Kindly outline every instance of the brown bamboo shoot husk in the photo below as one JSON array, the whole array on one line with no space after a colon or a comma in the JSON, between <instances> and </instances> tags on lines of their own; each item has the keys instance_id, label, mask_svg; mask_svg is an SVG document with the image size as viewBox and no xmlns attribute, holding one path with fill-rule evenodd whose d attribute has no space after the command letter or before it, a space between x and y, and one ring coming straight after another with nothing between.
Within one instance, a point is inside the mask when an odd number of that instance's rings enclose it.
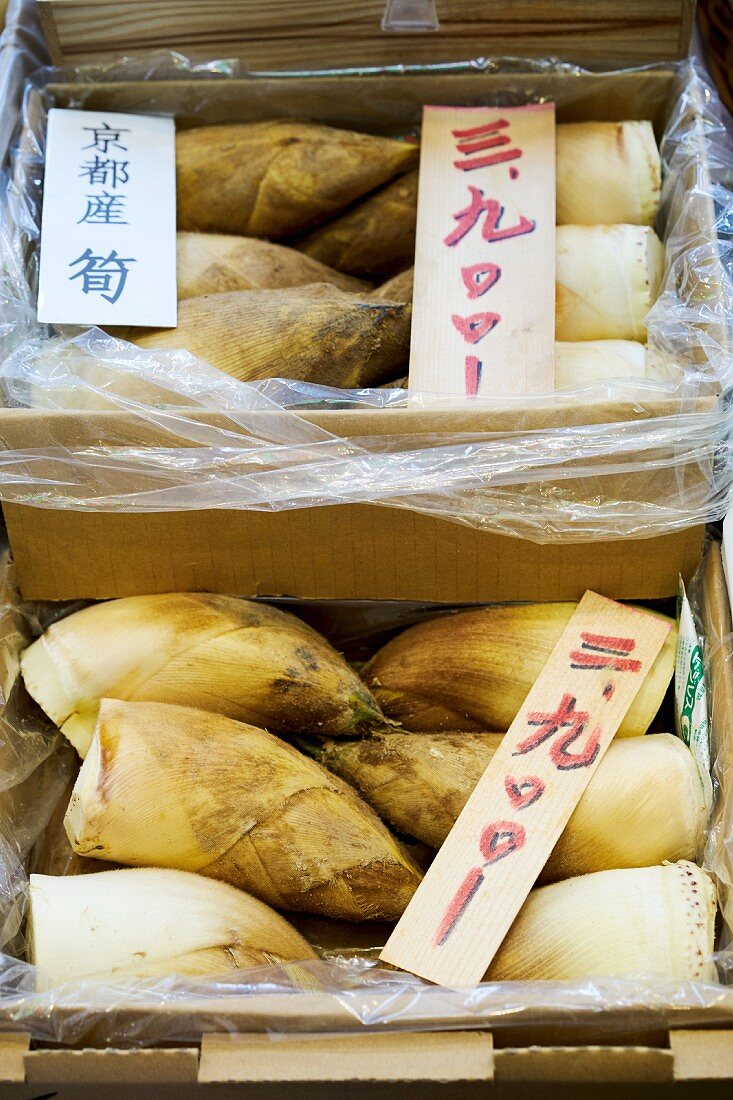
<instances>
[{"instance_id":1,"label":"brown bamboo shoot husk","mask_svg":"<svg viewBox=\"0 0 733 1100\"><path fill-rule=\"evenodd\" d=\"M241 381L254 381L274 376L344 388L378 385L404 368L409 356L411 309L406 303L381 301L370 296L349 294L327 285L315 284L290 289L234 292L190 299L179 304L176 329L134 330L129 338L141 348L184 349Z\"/></svg>"},{"instance_id":2,"label":"brown bamboo shoot husk","mask_svg":"<svg viewBox=\"0 0 733 1100\"><path fill-rule=\"evenodd\" d=\"M643 866L696 857L708 809L691 752L680 739L667 733L614 741L606 752L543 870L543 882L614 868ZM439 849L500 744L503 733L474 733L414 734L394 732L359 741L328 741L316 755L322 764L355 786L386 822L434 847Z\"/></svg>"},{"instance_id":3,"label":"brown bamboo shoot husk","mask_svg":"<svg viewBox=\"0 0 733 1100\"><path fill-rule=\"evenodd\" d=\"M101 697L176 703L206 709L281 731L299 732L305 724L328 735L359 735L384 727L384 719L373 697L346 662L319 634L296 617L262 603L207 593L171 593L129 597L95 604L56 622L21 655L21 669L26 689L83 757L91 741Z\"/></svg>"},{"instance_id":4,"label":"brown bamboo shoot husk","mask_svg":"<svg viewBox=\"0 0 733 1100\"><path fill-rule=\"evenodd\" d=\"M364 200L338 218L310 233L295 246L309 256L339 270L370 279L384 278L412 263L414 257L417 204L418 174L416 170L400 177Z\"/></svg>"},{"instance_id":5,"label":"brown bamboo shoot husk","mask_svg":"<svg viewBox=\"0 0 733 1100\"><path fill-rule=\"evenodd\" d=\"M178 232L177 237L177 288L179 300L210 294L249 290L278 289L317 283L329 284L340 289L357 292L368 288L363 282L330 268L294 249L259 239L212 233Z\"/></svg>"},{"instance_id":6,"label":"brown bamboo shoot husk","mask_svg":"<svg viewBox=\"0 0 733 1100\"><path fill-rule=\"evenodd\" d=\"M620 224L653 225L659 208L662 164L650 121L564 123L557 127L556 197L556 220L558 225L571 224L593 225ZM387 275L411 264L414 260L418 173L414 172L384 187L339 217L309 234L296 246L321 261L349 273L374 278Z\"/></svg>"},{"instance_id":7,"label":"brown bamboo shoot husk","mask_svg":"<svg viewBox=\"0 0 733 1100\"><path fill-rule=\"evenodd\" d=\"M417 147L400 141L328 127L311 122L279 119L256 122L203 126L177 133L176 145L178 229L199 230L281 239L313 228L400 173L414 167L418 158Z\"/></svg>"},{"instance_id":8,"label":"brown bamboo shoot husk","mask_svg":"<svg viewBox=\"0 0 733 1100\"><path fill-rule=\"evenodd\" d=\"M379 650L362 673L386 714L413 731L467 730L477 732L508 729L577 606L574 602L494 606L444 615L408 628ZM661 651L624 718L617 736L641 735L647 730L662 702L675 668L676 630L673 624Z\"/></svg>"},{"instance_id":9,"label":"brown bamboo shoot husk","mask_svg":"<svg viewBox=\"0 0 733 1100\"><path fill-rule=\"evenodd\" d=\"M371 297L376 300L404 302L411 304L414 290L414 268L410 267L392 277L372 291Z\"/></svg>"},{"instance_id":10,"label":"brown bamboo shoot husk","mask_svg":"<svg viewBox=\"0 0 733 1100\"><path fill-rule=\"evenodd\" d=\"M179 868L226 881L277 907L353 921L398 919L421 880L421 873L374 812L351 787L290 746L261 729L203 711L164 704L102 701L93 742L80 772L64 823L76 853L127 864Z\"/></svg>"}]
</instances>

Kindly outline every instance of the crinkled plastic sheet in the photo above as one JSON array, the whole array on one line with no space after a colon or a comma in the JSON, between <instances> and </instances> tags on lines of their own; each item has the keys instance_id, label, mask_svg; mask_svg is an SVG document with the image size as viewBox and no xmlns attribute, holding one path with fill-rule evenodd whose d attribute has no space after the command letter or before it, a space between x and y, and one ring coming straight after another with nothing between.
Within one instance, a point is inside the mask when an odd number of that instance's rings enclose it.
<instances>
[{"instance_id":1,"label":"crinkled plastic sheet","mask_svg":"<svg viewBox=\"0 0 733 1100\"><path fill-rule=\"evenodd\" d=\"M48 61L48 52L41 29L34 0L9 0L4 27L0 36L0 103L2 107L0 114L0 169L5 165L22 101L24 86L30 74Z\"/></svg>"},{"instance_id":2,"label":"crinkled plastic sheet","mask_svg":"<svg viewBox=\"0 0 733 1100\"><path fill-rule=\"evenodd\" d=\"M145 1045L168 1040L195 1042L204 1031L261 1031L282 1039L291 1034L376 1030L495 1029L521 1027L523 1035L540 1035L550 1027L556 1042L591 1028L594 1035L633 1043L633 1035L667 1028L733 1023L733 956L726 931L720 936L716 958L720 983L684 982L644 975L626 979L591 978L567 982L483 983L472 990L450 991L380 966L375 954L384 941L385 926L355 926L349 930L352 940L330 922L291 915L295 922L310 921L310 937L321 926L332 926L314 940L325 952L325 958L298 966L299 982L286 967L266 967L216 981L175 978L109 982L79 981L36 992L35 968L12 955L22 952L22 939L18 936L28 881L17 848L7 853L8 821L0 812L0 915L5 928L0 959L0 1027L23 1027L38 1039L69 1044ZM716 876L722 909L730 921L733 877L733 638L718 545L712 546L689 591L703 641L706 670L711 681L715 803L707 837L704 863ZM330 622L332 637L374 640L373 635L435 613L435 609L395 604L332 605L320 625ZM22 622L37 632L43 624L77 606L52 605L28 607L15 602L6 585L0 624ZM44 817L63 812L65 797L47 788L43 767L32 773ZM25 715L15 708L8 729L21 758ZM12 668L17 669L17 652L28 640L12 629L3 634L16 640L3 651ZM57 777L68 793L69 772L63 752L55 752Z\"/></svg>"},{"instance_id":3,"label":"crinkled plastic sheet","mask_svg":"<svg viewBox=\"0 0 733 1100\"><path fill-rule=\"evenodd\" d=\"M109 511L153 511L218 508L270 511L361 502L411 509L461 523L543 542L651 537L723 515L733 500L733 457L727 396L733 374L729 321L733 313L733 193L733 156L714 91L692 62L675 65L670 102L654 108L657 123L663 122L664 202L660 222L667 248L667 270L662 294L649 315L649 346L671 363L668 382L618 380L552 395L497 403L475 398L466 412L446 408L439 396L394 390L340 391L279 379L251 384L239 382L184 352L145 351L96 331L65 328L54 333L35 323L35 294L46 113L54 95L49 85L73 78L69 73L47 70L27 89L5 212L0 211L0 249L6 274L0 293L0 327L8 354L0 374L6 404L40 410L19 446L17 429L0 458L0 498L39 507ZM316 81L342 125L348 125L348 107L337 90L340 74L247 74L232 60L195 65L179 55L158 55L75 72L72 106L85 106L95 81L146 80L136 110L171 110L171 81L191 81L175 110L189 126L208 104L212 85L238 80L264 115L288 112L288 83ZM513 84L502 101L521 102L553 96L597 117L616 80L634 78L651 104L655 66L591 77L571 65L511 60L396 70L364 70L364 87L380 132L396 132L418 122L384 92L384 81L472 72L477 84L510 72ZM54 413L82 409L87 430L76 441L55 431Z\"/></svg>"},{"instance_id":4,"label":"crinkled plastic sheet","mask_svg":"<svg viewBox=\"0 0 733 1100\"><path fill-rule=\"evenodd\" d=\"M75 756L58 731L29 697L19 676L19 654L46 622L49 612L19 600L3 536L0 542L0 707L0 943L20 948L23 942L18 939L25 896L24 862L48 823L55 806L74 773Z\"/></svg>"}]
</instances>

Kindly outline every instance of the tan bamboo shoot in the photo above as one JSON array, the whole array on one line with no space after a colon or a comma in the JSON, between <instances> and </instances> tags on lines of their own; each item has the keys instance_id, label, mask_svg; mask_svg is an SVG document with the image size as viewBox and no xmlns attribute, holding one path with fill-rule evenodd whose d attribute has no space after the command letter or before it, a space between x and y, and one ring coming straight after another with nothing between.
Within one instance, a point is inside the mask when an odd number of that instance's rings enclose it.
<instances>
[{"instance_id":1,"label":"tan bamboo shoot","mask_svg":"<svg viewBox=\"0 0 733 1100\"><path fill-rule=\"evenodd\" d=\"M265 725L274 730L299 732L305 724L326 734L359 735L384 726L384 718L370 693L352 670L319 634L295 617L264 604L237 598L201 593L174 593L129 597L93 605L56 622L21 655L21 667L26 689L84 757L91 741L101 697L177 703L207 709L232 717Z\"/></svg>"},{"instance_id":2,"label":"tan bamboo shoot","mask_svg":"<svg viewBox=\"0 0 733 1100\"><path fill-rule=\"evenodd\" d=\"M227 885L179 871L144 868L118 870L78 877L31 876L27 938L30 962L39 968L39 987L66 981L136 979L185 975L218 978L232 972L315 957L313 949L287 921L263 903Z\"/></svg>"},{"instance_id":3,"label":"tan bamboo shoot","mask_svg":"<svg viewBox=\"0 0 733 1100\"><path fill-rule=\"evenodd\" d=\"M419 731L460 730L476 731L505 730L510 726L576 607L572 602L494 606L441 616L407 629L381 648L364 670L364 677L388 716L402 723L406 729ZM630 708L617 736L631 736L645 733L661 705L674 671L676 632L673 627L662 650Z\"/></svg>"},{"instance_id":4,"label":"tan bamboo shoot","mask_svg":"<svg viewBox=\"0 0 733 1100\"><path fill-rule=\"evenodd\" d=\"M695 858L709 811L692 753L680 739L668 733L615 740L608 749L543 871L543 882L609 869L653 865L666 861ZM316 756L327 767L354 785L386 822L434 847L439 849L503 738L501 733L409 734L394 732L359 741L329 741Z\"/></svg>"},{"instance_id":5,"label":"tan bamboo shoot","mask_svg":"<svg viewBox=\"0 0 733 1100\"><path fill-rule=\"evenodd\" d=\"M420 881L421 873L374 812L351 787L290 746L261 729L188 707L103 700L93 741L74 789L64 824L76 853L133 865L179 868L226 881L277 907L353 921L399 918Z\"/></svg>"},{"instance_id":6,"label":"tan bamboo shoot","mask_svg":"<svg viewBox=\"0 0 733 1100\"><path fill-rule=\"evenodd\" d=\"M343 388L379 385L406 365L409 355L411 308L406 303L381 301L367 295L350 294L323 283L287 289L231 292L190 299L179 304L178 325L175 329L133 330L128 337L141 348L185 350L244 382L278 376Z\"/></svg>"},{"instance_id":7,"label":"tan bamboo shoot","mask_svg":"<svg viewBox=\"0 0 733 1100\"><path fill-rule=\"evenodd\" d=\"M281 239L307 230L331 217L398 174L416 166L418 147L404 142L285 118L257 122L204 126L178 132L176 142L178 229L199 230Z\"/></svg>"},{"instance_id":8,"label":"tan bamboo shoot","mask_svg":"<svg viewBox=\"0 0 733 1100\"><path fill-rule=\"evenodd\" d=\"M179 300L205 295L247 290L280 289L316 283L328 284L343 290L357 291L365 289L365 284L325 265L293 249L259 239L212 233L178 232L177 237L177 290Z\"/></svg>"},{"instance_id":9,"label":"tan bamboo shoot","mask_svg":"<svg viewBox=\"0 0 733 1100\"><path fill-rule=\"evenodd\" d=\"M692 863L681 862L664 866L603 871L542 887L531 892L493 961L485 978L490 981L557 981L597 977L657 977L683 981L714 980L715 968L712 959L717 895L711 877Z\"/></svg>"}]
</instances>

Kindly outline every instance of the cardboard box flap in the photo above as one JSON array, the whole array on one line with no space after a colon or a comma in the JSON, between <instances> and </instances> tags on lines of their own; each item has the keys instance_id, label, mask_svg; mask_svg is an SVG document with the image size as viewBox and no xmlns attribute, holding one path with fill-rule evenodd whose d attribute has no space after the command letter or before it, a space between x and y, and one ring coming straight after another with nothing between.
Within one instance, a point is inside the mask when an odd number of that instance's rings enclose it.
<instances>
[{"instance_id":1,"label":"cardboard box flap","mask_svg":"<svg viewBox=\"0 0 733 1100\"><path fill-rule=\"evenodd\" d=\"M5 504L4 511L23 595L29 599L107 598L172 591L209 591L248 596L291 596L306 599L386 599L469 603L533 600L578 600L588 587L616 599L660 599L676 595L680 574L688 581L698 562L705 528L699 526L654 539L630 539L618 542L547 545L516 539L400 509L365 505L347 505L280 512L210 511L149 513L68 511Z\"/></svg>"},{"instance_id":2,"label":"cardboard box flap","mask_svg":"<svg viewBox=\"0 0 733 1100\"><path fill-rule=\"evenodd\" d=\"M387 436L394 452L418 446L446 445L497 434L525 433L577 428L587 432L594 425L627 424L683 415L714 413L720 405L716 397L703 397L685 403L674 399L653 399L643 403L602 401L580 404L560 403L475 409L468 407L450 409L411 407L386 409L353 407L315 410L295 410L299 418L339 438L370 440ZM195 445L187 431L187 425L203 424L242 436L242 446L247 447L247 439L256 434L261 422L264 439L277 421L285 423L292 414L284 410L246 413L242 427L238 427L236 409L231 416L221 411L181 408L170 407L146 419L131 410L89 410L0 409L0 443L4 450L36 451L48 448L82 448L101 445L123 447L155 446L174 447Z\"/></svg>"},{"instance_id":3,"label":"cardboard box flap","mask_svg":"<svg viewBox=\"0 0 733 1100\"><path fill-rule=\"evenodd\" d=\"M233 121L252 122L268 117L306 117L327 125L390 135L419 126L425 102L479 106L487 102L526 101L548 98L555 102L557 122L652 120L659 139L669 119L670 101L679 94L680 78L674 69L662 66L616 73L573 73L550 71L520 73L442 71L437 73L352 71L349 75L309 75L296 79L289 75L258 76L255 81L239 78L197 80L174 78L156 81L154 86L126 69L120 79L78 83L53 83L28 93L28 110L33 126L43 127L46 107L51 106L175 115L178 129Z\"/></svg>"},{"instance_id":4,"label":"cardboard box flap","mask_svg":"<svg viewBox=\"0 0 733 1100\"><path fill-rule=\"evenodd\" d=\"M262 4L255 0L191 0L182 6L177 0L160 0L152 6L143 0L41 0L39 8L54 62L77 63L170 48L195 58L238 58L250 70L298 70L458 61L490 56L556 57L595 69L682 58L689 53L694 17L694 0L653 0L632 6L621 0L508 0L500 5L484 5L475 0L436 0L435 4L410 4L415 17L407 20L401 12L405 5L383 0L364 0L358 5L345 5L339 0L284 0L276 4ZM439 28L431 29L434 11ZM411 23L427 28L411 30Z\"/></svg>"},{"instance_id":5,"label":"cardboard box flap","mask_svg":"<svg viewBox=\"0 0 733 1100\"><path fill-rule=\"evenodd\" d=\"M658 1046L620 1045L501 1045L503 1032L473 1031L443 1031L315 1035L298 1033L283 1035L208 1033L203 1036L200 1053L196 1047L173 1047L132 1051L121 1049L28 1049L28 1037L19 1033L3 1035L2 1046L14 1055L0 1059L0 1082L26 1084L36 1087L78 1085L127 1086L130 1096L139 1095L140 1086L177 1085L181 1096L198 1095L200 1087L228 1083L269 1083L271 1088L290 1082L397 1082L427 1085L428 1081L467 1082L598 1084L605 1083L649 1084L707 1080L730 1081L733 1077L733 1030L671 1030Z\"/></svg>"},{"instance_id":6,"label":"cardboard box flap","mask_svg":"<svg viewBox=\"0 0 733 1100\"><path fill-rule=\"evenodd\" d=\"M181 1047L174 1049L61 1049L57 1050L47 1049L31 1050L24 1055L25 1079L29 1085L88 1085L92 1083L103 1085L119 1085L190 1084L198 1081L199 1061L198 1049L193 1047Z\"/></svg>"},{"instance_id":7,"label":"cardboard box flap","mask_svg":"<svg viewBox=\"0 0 733 1100\"><path fill-rule=\"evenodd\" d=\"M199 1078L202 1083L342 1080L347 1081L488 1081L493 1079L493 1047L491 1034L475 1031L460 1032L371 1033L312 1036L295 1034L275 1037L253 1034L208 1034L203 1037Z\"/></svg>"}]
</instances>

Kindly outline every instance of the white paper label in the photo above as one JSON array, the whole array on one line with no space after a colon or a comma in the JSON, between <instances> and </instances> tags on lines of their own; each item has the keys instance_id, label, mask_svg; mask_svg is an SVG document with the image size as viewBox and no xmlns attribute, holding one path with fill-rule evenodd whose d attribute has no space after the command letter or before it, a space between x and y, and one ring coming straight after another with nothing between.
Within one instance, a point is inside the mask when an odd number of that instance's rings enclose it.
<instances>
[{"instance_id":1,"label":"white paper label","mask_svg":"<svg viewBox=\"0 0 733 1100\"><path fill-rule=\"evenodd\" d=\"M678 601L679 630L675 672L675 716L677 733L690 749L696 762L707 807L712 805L713 792L710 773L711 769L707 691L701 648L684 585L680 581L680 593Z\"/></svg>"},{"instance_id":2,"label":"white paper label","mask_svg":"<svg viewBox=\"0 0 733 1100\"><path fill-rule=\"evenodd\" d=\"M43 204L38 309L39 321L52 324L127 325L174 327L177 320L175 162L175 124L172 118L54 108L49 111Z\"/></svg>"}]
</instances>

